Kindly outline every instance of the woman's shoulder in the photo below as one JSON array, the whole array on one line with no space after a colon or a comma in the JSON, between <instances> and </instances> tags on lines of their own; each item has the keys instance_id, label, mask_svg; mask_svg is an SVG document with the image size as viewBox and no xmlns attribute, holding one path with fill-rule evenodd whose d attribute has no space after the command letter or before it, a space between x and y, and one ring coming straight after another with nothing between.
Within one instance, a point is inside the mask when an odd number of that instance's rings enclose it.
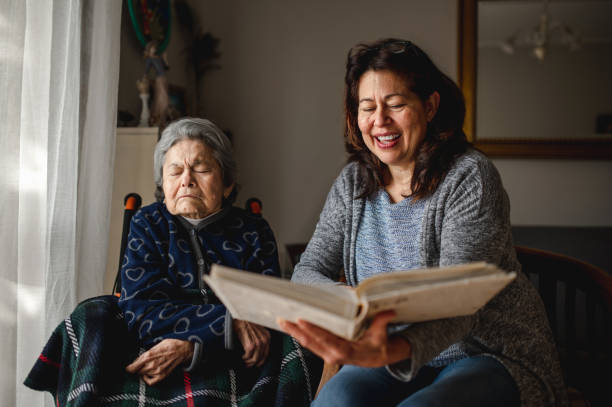
<instances>
[{"instance_id":1,"label":"woman's shoulder","mask_svg":"<svg viewBox=\"0 0 612 407\"><path fill-rule=\"evenodd\" d=\"M339 178L353 182L356 180L362 170L362 166L356 161L351 161L346 164L342 169L338 177Z\"/></svg>"},{"instance_id":2,"label":"woman's shoulder","mask_svg":"<svg viewBox=\"0 0 612 407\"><path fill-rule=\"evenodd\" d=\"M333 187L342 192L340 194L352 197L356 193L362 188L363 172L364 170L362 165L355 161L353 161L346 164L339 173L334 182Z\"/></svg>"},{"instance_id":3,"label":"woman's shoulder","mask_svg":"<svg viewBox=\"0 0 612 407\"><path fill-rule=\"evenodd\" d=\"M254 214L240 207L232 206L227 214L224 218L224 222L234 226L240 226L241 229L253 230L270 229L269 224L263 216L259 214Z\"/></svg>"},{"instance_id":4,"label":"woman's shoulder","mask_svg":"<svg viewBox=\"0 0 612 407\"><path fill-rule=\"evenodd\" d=\"M162 217L167 218L172 216L167 210L164 204L156 201L152 203L141 207L134 215L135 218L145 218L150 220L154 217Z\"/></svg>"},{"instance_id":5,"label":"woman's shoulder","mask_svg":"<svg viewBox=\"0 0 612 407\"><path fill-rule=\"evenodd\" d=\"M470 148L463 154L456 159L451 167L442 183L441 187L460 184L464 186L468 186L472 184L475 186L494 185L501 184L501 180L498 171L494 165L483 153L476 149Z\"/></svg>"},{"instance_id":6,"label":"woman's shoulder","mask_svg":"<svg viewBox=\"0 0 612 407\"><path fill-rule=\"evenodd\" d=\"M492 162L480 151L476 149L472 148L468 148L462 155L457 158L453 165L453 169L463 169L474 170L487 169L493 167Z\"/></svg>"},{"instance_id":7,"label":"woman's shoulder","mask_svg":"<svg viewBox=\"0 0 612 407\"><path fill-rule=\"evenodd\" d=\"M156 211L161 211L166 206L162 203L157 201L154 202L149 204L141 207L138 211L143 214L146 213L152 213Z\"/></svg>"},{"instance_id":8,"label":"woman's shoulder","mask_svg":"<svg viewBox=\"0 0 612 407\"><path fill-rule=\"evenodd\" d=\"M159 227L167 227L170 223L174 223L174 216L170 214L163 203L157 201L142 207L133 215L132 222L137 224L142 223L148 227L154 226ZM172 225L171 228L177 225Z\"/></svg>"},{"instance_id":9,"label":"woman's shoulder","mask_svg":"<svg viewBox=\"0 0 612 407\"><path fill-rule=\"evenodd\" d=\"M362 181L363 177L362 170L360 164L356 162L348 162L341 170L332 183L326 199L326 206L337 207L337 206L344 207L357 196L360 195L363 183Z\"/></svg>"}]
</instances>

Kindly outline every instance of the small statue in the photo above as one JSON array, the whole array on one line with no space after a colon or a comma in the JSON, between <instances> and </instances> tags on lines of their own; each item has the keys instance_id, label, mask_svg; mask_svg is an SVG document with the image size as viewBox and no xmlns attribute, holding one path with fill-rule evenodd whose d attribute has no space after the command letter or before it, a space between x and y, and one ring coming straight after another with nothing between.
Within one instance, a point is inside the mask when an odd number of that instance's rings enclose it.
<instances>
[{"instance_id":1,"label":"small statue","mask_svg":"<svg viewBox=\"0 0 612 407\"><path fill-rule=\"evenodd\" d=\"M143 79L149 77L149 73L153 68L154 80L154 92L151 109L151 115L149 119L149 125L154 126L165 127L170 118L169 105L168 83L166 73L166 71L169 67L167 62L165 52L161 56L157 55L157 51L158 45L157 41L150 41L146 46L144 51L145 63L145 74Z\"/></svg>"}]
</instances>

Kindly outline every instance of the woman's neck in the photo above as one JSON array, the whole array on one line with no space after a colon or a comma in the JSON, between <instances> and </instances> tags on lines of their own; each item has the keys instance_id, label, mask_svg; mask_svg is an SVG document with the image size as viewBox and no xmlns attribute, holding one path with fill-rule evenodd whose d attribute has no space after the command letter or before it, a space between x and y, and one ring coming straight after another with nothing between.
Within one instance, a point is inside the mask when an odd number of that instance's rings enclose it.
<instances>
[{"instance_id":1,"label":"woman's neck","mask_svg":"<svg viewBox=\"0 0 612 407\"><path fill-rule=\"evenodd\" d=\"M200 222L209 218L216 214L222 210L222 207L214 212L207 215L201 218L193 217L189 217L181 215L180 216L194 226L197 226Z\"/></svg>"},{"instance_id":2,"label":"woman's neck","mask_svg":"<svg viewBox=\"0 0 612 407\"><path fill-rule=\"evenodd\" d=\"M414 162L408 167L403 167L387 166L387 170L385 176L385 189L390 196L393 202L396 203L401 201L412 194L412 190L411 185L414 168Z\"/></svg>"}]
</instances>

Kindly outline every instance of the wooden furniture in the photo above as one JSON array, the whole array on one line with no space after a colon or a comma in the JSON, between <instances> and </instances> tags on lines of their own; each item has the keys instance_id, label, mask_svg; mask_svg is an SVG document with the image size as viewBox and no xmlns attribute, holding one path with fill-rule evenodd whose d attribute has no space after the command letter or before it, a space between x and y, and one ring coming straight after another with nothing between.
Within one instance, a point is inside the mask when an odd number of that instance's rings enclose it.
<instances>
[{"instance_id":1,"label":"wooden furniture","mask_svg":"<svg viewBox=\"0 0 612 407\"><path fill-rule=\"evenodd\" d=\"M610 274L612 270L612 256L609 251L612 246L612 226L555 226L531 225L529 226L512 226L512 233L514 245L538 249L566 255L596 266Z\"/></svg>"},{"instance_id":2,"label":"wooden furniture","mask_svg":"<svg viewBox=\"0 0 612 407\"><path fill-rule=\"evenodd\" d=\"M565 381L572 406L612 406L612 392L608 389L612 382L611 364L612 360L612 276L592 265L564 255L526 247L516 246L517 256L523 270L537 288L544 303L557 346ZM287 248L294 267L306 244L295 244ZM337 371L339 366L325 364L319 390Z\"/></svg>"},{"instance_id":3,"label":"wooden furniture","mask_svg":"<svg viewBox=\"0 0 612 407\"><path fill-rule=\"evenodd\" d=\"M589 406L612 406L612 394L609 387L612 382L612 374L609 368L612 361L612 276L597 267L573 258L559 254L525 247L516 246L517 256L523 270L538 289L544 303L550 324L556 341L568 394L573 403L582 397Z\"/></svg>"}]
</instances>

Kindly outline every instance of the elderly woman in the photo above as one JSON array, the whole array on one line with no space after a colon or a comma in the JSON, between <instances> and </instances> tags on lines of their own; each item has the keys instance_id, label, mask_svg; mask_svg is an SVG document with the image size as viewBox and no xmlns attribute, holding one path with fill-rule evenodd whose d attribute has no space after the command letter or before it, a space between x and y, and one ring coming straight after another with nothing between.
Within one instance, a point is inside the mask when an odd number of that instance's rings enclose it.
<instances>
[{"instance_id":1,"label":"elderly woman","mask_svg":"<svg viewBox=\"0 0 612 407\"><path fill-rule=\"evenodd\" d=\"M52 392L55 405L188 406L266 406L279 405L308 406L312 400L321 360L300 347L291 337L248 322L233 319L201 278L215 262L255 273L279 275L279 268L276 243L268 223L259 216L231 206L235 193L236 168L229 140L218 127L208 120L186 118L170 124L164 131L156 147L154 159L158 202L143 208L133 216L123 266L121 297L103 296L84 301L55 330L26 380L27 387Z\"/></svg>"},{"instance_id":2,"label":"elderly woman","mask_svg":"<svg viewBox=\"0 0 612 407\"><path fill-rule=\"evenodd\" d=\"M455 84L439 70L422 50L408 41L386 39L370 44L360 44L349 52L345 81L345 141L350 160L331 188L314 234L294 271L293 280L310 284L336 284L342 267L348 285L353 286L375 273L485 261L509 271L520 271L511 237L508 199L495 168L485 156L470 147L462 130L465 109L461 92ZM281 322L283 329L328 362L344 365L322 390L313 405L318 406L537 406L565 405L566 397L557 356L543 306L536 291L521 272L517 279L474 315L399 326L387 326L394 313L389 311L378 314L360 340L347 341L305 321Z\"/></svg>"},{"instance_id":3,"label":"elderly woman","mask_svg":"<svg viewBox=\"0 0 612 407\"><path fill-rule=\"evenodd\" d=\"M186 365L190 371L202 360L232 344L230 340L234 331L245 351L243 358L246 366L262 366L269 352L270 334L267 329L244 321L232 320L226 310L203 283L202 275L208 272L213 262L264 274L278 275L279 269L275 240L267 223L261 218L250 216L244 211L231 206L235 181L236 166L232 156L230 142L212 122L199 119L183 119L168 126L164 131L154 153L154 171L158 202L143 208L133 217L125 259L122 269L122 292L119 301L130 330L136 331L142 346L153 346L127 367L127 371L141 375L147 384L152 385L162 380L179 365Z\"/></svg>"},{"instance_id":4,"label":"elderly woman","mask_svg":"<svg viewBox=\"0 0 612 407\"><path fill-rule=\"evenodd\" d=\"M280 391L279 380L283 366L279 358L297 350L303 355L298 345L276 333L276 347L269 329L245 321L235 320L201 279L214 262L256 273L279 276L278 252L273 234L266 220L230 205L235 197L236 169L230 142L220 129L209 120L186 118L170 124L163 132L154 152L154 170L157 202L143 208L133 216L122 272L122 288L119 303L130 331L136 333L139 343L146 350L126 367L127 372L138 375L149 385L157 385L177 369L210 377L230 378L230 388L217 390L230 392L233 399L247 405L270 405L278 403L279 398L300 405L309 403L309 377L303 377L307 361L302 358L299 375L285 368L284 375L292 373L297 380ZM220 395L201 391L198 397L207 405ZM241 362L232 362L232 348L241 346Z\"/></svg>"}]
</instances>

